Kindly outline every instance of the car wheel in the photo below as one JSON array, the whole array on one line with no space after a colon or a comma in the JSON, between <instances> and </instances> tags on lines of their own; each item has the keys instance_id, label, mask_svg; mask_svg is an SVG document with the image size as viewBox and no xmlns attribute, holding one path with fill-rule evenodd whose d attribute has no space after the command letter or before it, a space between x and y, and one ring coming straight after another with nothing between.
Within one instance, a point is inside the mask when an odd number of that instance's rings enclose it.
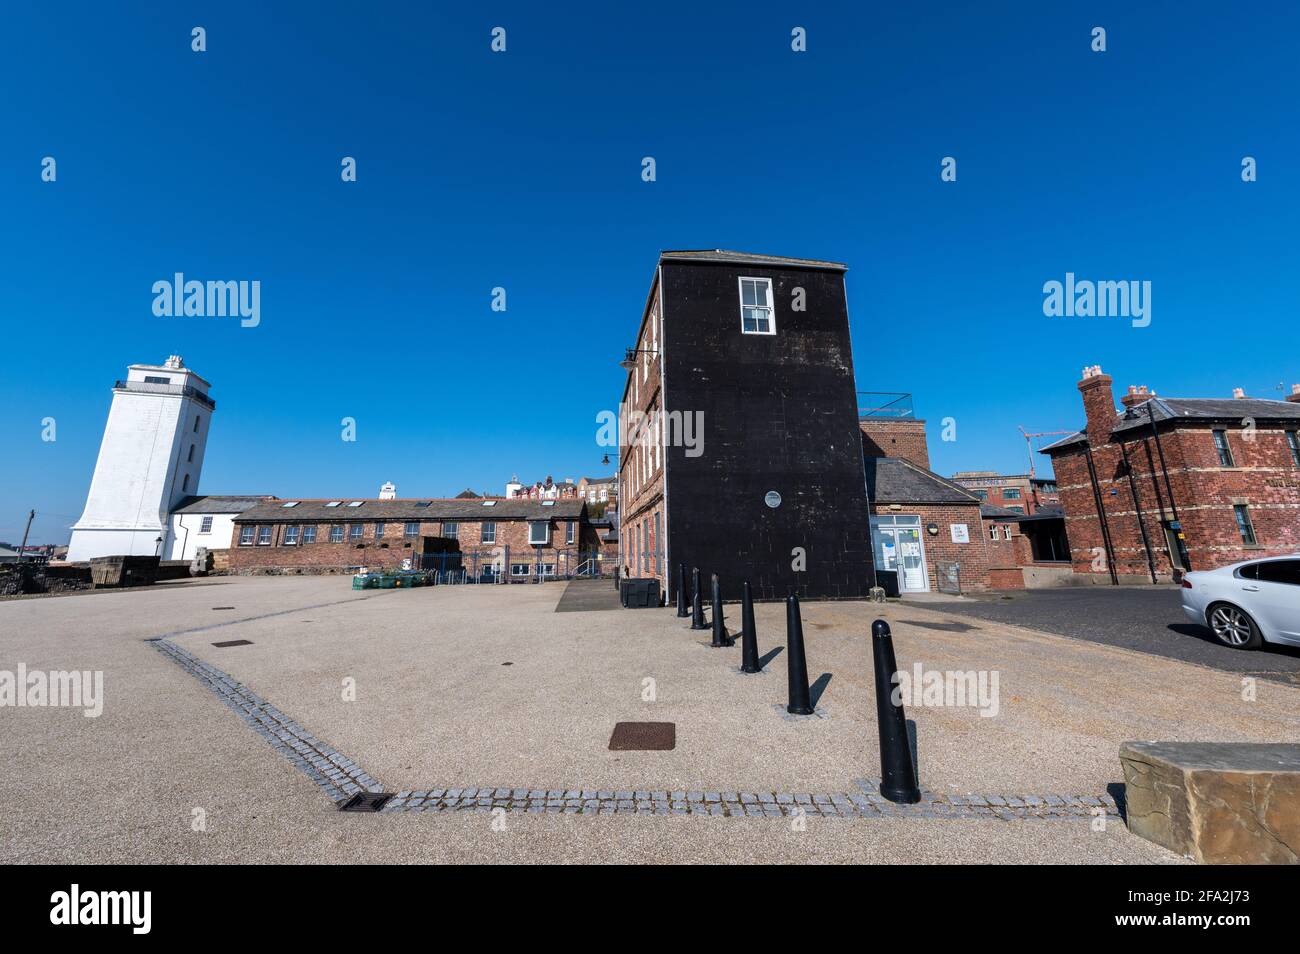
<instances>
[{"instance_id":1,"label":"car wheel","mask_svg":"<svg viewBox=\"0 0 1300 954\"><path fill-rule=\"evenodd\" d=\"M1263 641L1259 628L1249 615L1234 605L1221 603L1211 607L1207 617L1209 625L1219 642L1228 647L1238 649L1254 649L1259 647Z\"/></svg>"}]
</instances>

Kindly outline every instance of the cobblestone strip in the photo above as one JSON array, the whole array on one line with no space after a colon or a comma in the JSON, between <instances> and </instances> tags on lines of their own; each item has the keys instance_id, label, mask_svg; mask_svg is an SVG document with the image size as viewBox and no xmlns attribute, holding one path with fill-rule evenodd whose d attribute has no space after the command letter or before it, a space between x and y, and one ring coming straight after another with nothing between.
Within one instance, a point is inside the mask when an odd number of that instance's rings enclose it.
<instances>
[{"instance_id":1,"label":"cobblestone strip","mask_svg":"<svg viewBox=\"0 0 1300 954\"><path fill-rule=\"evenodd\" d=\"M274 748L322 788L334 802L339 803L360 792L383 792L383 787L352 760L325 744L245 686L226 674L165 639L151 640L156 648L209 688L230 708Z\"/></svg>"},{"instance_id":2,"label":"cobblestone strip","mask_svg":"<svg viewBox=\"0 0 1300 954\"><path fill-rule=\"evenodd\" d=\"M384 812L504 811L555 814L620 815L705 815L735 817L790 817L802 812L806 817L871 818L1032 819L1087 818L1099 813L1118 818L1116 805L1110 796L1036 795L1008 796L988 795L944 796L925 793L920 802L909 806L892 803L877 793L826 794L769 792L646 791L579 789L540 789L501 787L475 788L471 787L400 792L383 807Z\"/></svg>"},{"instance_id":3,"label":"cobblestone strip","mask_svg":"<svg viewBox=\"0 0 1300 954\"><path fill-rule=\"evenodd\" d=\"M604 815L703 815L733 817L791 817L801 812L808 817L859 818L1042 819L1090 817L1099 812L1118 818L1117 806L1110 795L940 795L923 790L921 802L911 805L894 804L878 793L878 779L858 779L856 792L837 794L674 790L540 789L525 787L444 788L400 792L385 805L382 812L504 811L527 813ZM385 788L352 760L328 746L235 679L164 638L150 640L156 648L204 684L272 746L326 791L337 804L360 792L382 792Z\"/></svg>"}]
</instances>

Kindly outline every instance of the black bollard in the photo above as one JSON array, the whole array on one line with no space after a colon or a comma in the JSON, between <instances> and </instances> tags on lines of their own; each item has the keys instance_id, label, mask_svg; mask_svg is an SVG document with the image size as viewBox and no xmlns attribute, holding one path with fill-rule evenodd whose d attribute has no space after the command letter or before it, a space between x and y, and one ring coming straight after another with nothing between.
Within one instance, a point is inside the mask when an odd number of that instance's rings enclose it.
<instances>
[{"instance_id":1,"label":"black bollard","mask_svg":"<svg viewBox=\"0 0 1300 954\"><path fill-rule=\"evenodd\" d=\"M792 595L787 598L787 645L786 650L788 658L788 700L787 711L792 714L809 715L815 713L811 703L799 605L797 596Z\"/></svg>"},{"instance_id":2,"label":"black bollard","mask_svg":"<svg viewBox=\"0 0 1300 954\"><path fill-rule=\"evenodd\" d=\"M751 587L750 582L744 581L742 589L742 672L753 674L761 671L756 639L756 632Z\"/></svg>"},{"instance_id":3,"label":"black bollard","mask_svg":"<svg viewBox=\"0 0 1300 954\"><path fill-rule=\"evenodd\" d=\"M687 570L685 562L680 564L679 578L677 590L677 617L684 618L688 616L686 589L687 589Z\"/></svg>"},{"instance_id":4,"label":"black bollard","mask_svg":"<svg viewBox=\"0 0 1300 954\"><path fill-rule=\"evenodd\" d=\"M706 628L704 621L703 604L701 595L700 572L698 566L692 570L693 586L692 609L692 617L691 630L702 630Z\"/></svg>"},{"instance_id":5,"label":"black bollard","mask_svg":"<svg viewBox=\"0 0 1300 954\"><path fill-rule=\"evenodd\" d=\"M881 764L880 793L888 800L899 803L917 803L921 798L909 741L904 708L901 701L895 704L893 696L895 688L894 678L897 668L890 627L882 618L872 623L872 637Z\"/></svg>"},{"instance_id":6,"label":"black bollard","mask_svg":"<svg viewBox=\"0 0 1300 954\"><path fill-rule=\"evenodd\" d=\"M712 623L712 638L711 647L716 648L734 646L734 640L729 637L726 632L720 592L720 584L717 574L712 574L711 579L712 596L711 601Z\"/></svg>"}]
</instances>

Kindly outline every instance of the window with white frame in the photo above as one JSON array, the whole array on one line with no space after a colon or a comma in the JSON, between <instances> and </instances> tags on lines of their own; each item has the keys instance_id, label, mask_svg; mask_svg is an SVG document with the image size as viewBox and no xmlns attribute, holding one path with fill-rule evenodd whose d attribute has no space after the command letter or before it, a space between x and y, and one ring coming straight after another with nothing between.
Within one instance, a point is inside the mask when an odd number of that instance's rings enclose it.
<instances>
[{"instance_id":1,"label":"window with white frame","mask_svg":"<svg viewBox=\"0 0 1300 954\"><path fill-rule=\"evenodd\" d=\"M339 543L343 542L344 536L344 529L342 525L334 525L330 527L329 540L332 543Z\"/></svg>"},{"instance_id":2,"label":"window with white frame","mask_svg":"<svg viewBox=\"0 0 1300 954\"><path fill-rule=\"evenodd\" d=\"M294 546L298 544L299 536L299 527L295 525L286 526L283 541L283 545L288 546Z\"/></svg>"},{"instance_id":3,"label":"window with white frame","mask_svg":"<svg viewBox=\"0 0 1300 954\"><path fill-rule=\"evenodd\" d=\"M375 535L376 539L384 539L386 528L386 523L383 521L378 521L375 525Z\"/></svg>"},{"instance_id":4,"label":"window with white frame","mask_svg":"<svg viewBox=\"0 0 1300 954\"><path fill-rule=\"evenodd\" d=\"M212 531L213 520L213 516L203 516L201 519L200 534L208 534Z\"/></svg>"},{"instance_id":5,"label":"window with white frame","mask_svg":"<svg viewBox=\"0 0 1300 954\"><path fill-rule=\"evenodd\" d=\"M252 545L254 540L255 527L248 525L240 527L239 546L245 546Z\"/></svg>"},{"instance_id":6,"label":"window with white frame","mask_svg":"<svg viewBox=\"0 0 1300 954\"><path fill-rule=\"evenodd\" d=\"M519 563L511 563L511 577L525 577L530 574L531 568L529 564Z\"/></svg>"},{"instance_id":7,"label":"window with white frame","mask_svg":"<svg viewBox=\"0 0 1300 954\"><path fill-rule=\"evenodd\" d=\"M1012 535L1012 529L1011 525L1003 525L1003 540L1010 540Z\"/></svg>"},{"instance_id":8,"label":"window with white frame","mask_svg":"<svg viewBox=\"0 0 1300 954\"><path fill-rule=\"evenodd\" d=\"M349 538L353 541L358 541L362 539L363 535L363 524L357 523L349 525Z\"/></svg>"},{"instance_id":9,"label":"window with white frame","mask_svg":"<svg viewBox=\"0 0 1300 954\"><path fill-rule=\"evenodd\" d=\"M545 544L549 542L550 534L549 521L530 521L529 528L529 544Z\"/></svg>"},{"instance_id":10,"label":"window with white frame","mask_svg":"<svg viewBox=\"0 0 1300 954\"><path fill-rule=\"evenodd\" d=\"M750 334L775 334L775 327L771 279L745 277L739 278L741 302L742 332Z\"/></svg>"},{"instance_id":11,"label":"window with white frame","mask_svg":"<svg viewBox=\"0 0 1300 954\"><path fill-rule=\"evenodd\" d=\"M260 546L266 546L270 545L272 536L272 527L263 525L257 528L257 544Z\"/></svg>"},{"instance_id":12,"label":"window with white frame","mask_svg":"<svg viewBox=\"0 0 1300 954\"><path fill-rule=\"evenodd\" d=\"M495 522L483 522L481 526L480 542L485 543L495 543L496 535L496 526Z\"/></svg>"},{"instance_id":13,"label":"window with white frame","mask_svg":"<svg viewBox=\"0 0 1300 954\"><path fill-rule=\"evenodd\" d=\"M576 521L571 520L567 522L566 535L566 544L572 544L575 542L576 528Z\"/></svg>"},{"instance_id":14,"label":"window with white frame","mask_svg":"<svg viewBox=\"0 0 1300 954\"><path fill-rule=\"evenodd\" d=\"M317 536L317 527L314 525L309 525L303 528L302 540L304 544L311 544L316 542Z\"/></svg>"},{"instance_id":15,"label":"window with white frame","mask_svg":"<svg viewBox=\"0 0 1300 954\"><path fill-rule=\"evenodd\" d=\"M447 538L458 538L458 523L453 521L444 521L443 526L443 536Z\"/></svg>"}]
</instances>

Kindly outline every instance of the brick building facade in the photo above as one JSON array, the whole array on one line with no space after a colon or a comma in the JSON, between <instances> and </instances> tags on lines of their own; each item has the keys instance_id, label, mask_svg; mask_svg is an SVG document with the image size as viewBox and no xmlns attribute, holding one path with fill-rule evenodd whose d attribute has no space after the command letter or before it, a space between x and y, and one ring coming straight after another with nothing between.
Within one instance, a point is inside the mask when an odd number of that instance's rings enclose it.
<instances>
[{"instance_id":1,"label":"brick building facade","mask_svg":"<svg viewBox=\"0 0 1300 954\"><path fill-rule=\"evenodd\" d=\"M227 568L234 573L321 573L353 571L356 567L395 568L410 560L412 566L442 569L461 568L474 578L492 582L567 575L596 569L602 544L587 519L585 502L575 498L549 501L482 498L443 500L271 500L250 509L235 518Z\"/></svg>"},{"instance_id":2,"label":"brick building facade","mask_svg":"<svg viewBox=\"0 0 1300 954\"><path fill-rule=\"evenodd\" d=\"M990 562L979 500L972 492L928 469L929 456L924 420L912 418L885 418L863 417L859 418L876 569L897 572L900 592L981 591L990 588Z\"/></svg>"},{"instance_id":3,"label":"brick building facade","mask_svg":"<svg viewBox=\"0 0 1300 954\"><path fill-rule=\"evenodd\" d=\"M658 577L670 600L676 594L679 563L719 575L724 599L738 599L744 579L751 582L756 599L779 599L791 592L814 598L864 598L873 582L867 507L856 425L856 398L842 264L717 250L663 252L656 269L635 340L624 365L628 374L620 404L619 531L624 563L631 577Z\"/></svg>"},{"instance_id":4,"label":"brick building facade","mask_svg":"<svg viewBox=\"0 0 1300 954\"><path fill-rule=\"evenodd\" d=\"M1095 366L1086 369L1078 385L1084 405L1086 428L1042 449L1051 457L1064 510L1073 570L1102 582L1168 582L1185 570L1208 569L1252 558L1300 552L1300 386L1284 401L1246 398L1240 389L1232 399L1165 399L1143 388L1130 388L1117 410L1110 377Z\"/></svg>"}]
</instances>

